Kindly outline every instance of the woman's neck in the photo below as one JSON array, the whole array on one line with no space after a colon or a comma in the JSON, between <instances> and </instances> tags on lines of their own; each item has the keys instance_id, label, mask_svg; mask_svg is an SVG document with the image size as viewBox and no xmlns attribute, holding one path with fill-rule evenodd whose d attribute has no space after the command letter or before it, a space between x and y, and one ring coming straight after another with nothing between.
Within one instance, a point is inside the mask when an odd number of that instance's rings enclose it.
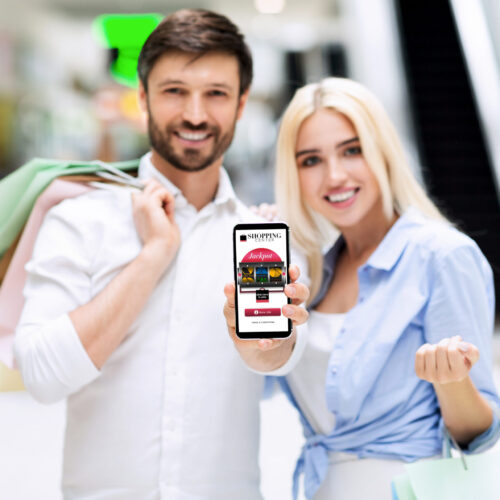
<instances>
[{"instance_id":1,"label":"woman's neck","mask_svg":"<svg viewBox=\"0 0 500 500\"><path fill-rule=\"evenodd\" d=\"M383 213L353 227L345 228L341 230L345 243L345 254L348 259L361 265L368 260L370 256L375 250L398 218L398 215L394 212L389 220Z\"/></svg>"}]
</instances>

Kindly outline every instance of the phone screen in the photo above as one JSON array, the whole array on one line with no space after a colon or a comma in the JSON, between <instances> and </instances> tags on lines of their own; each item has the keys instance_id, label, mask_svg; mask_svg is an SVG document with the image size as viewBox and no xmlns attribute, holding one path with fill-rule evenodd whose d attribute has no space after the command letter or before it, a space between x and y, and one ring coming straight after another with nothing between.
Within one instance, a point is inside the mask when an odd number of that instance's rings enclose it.
<instances>
[{"instance_id":1,"label":"phone screen","mask_svg":"<svg viewBox=\"0 0 500 500\"><path fill-rule=\"evenodd\" d=\"M289 252L288 235L288 226L283 223L262 223L260 224L239 224L235 226L233 235L234 245L234 268L236 292L235 302L236 310L236 334L241 338L251 339L258 338L281 338L289 336L291 332L291 321L282 314L282 307L290 301L284 293L284 288L288 281Z\"/></svg>"}]
</instances>

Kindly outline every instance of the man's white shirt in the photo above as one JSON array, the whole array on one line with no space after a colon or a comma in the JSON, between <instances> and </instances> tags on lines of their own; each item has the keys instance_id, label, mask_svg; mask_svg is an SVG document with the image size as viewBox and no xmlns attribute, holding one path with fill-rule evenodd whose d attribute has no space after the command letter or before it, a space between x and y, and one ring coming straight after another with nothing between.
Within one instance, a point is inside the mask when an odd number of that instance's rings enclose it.
<instances>
[{"instance_id":1,"label":"man's white shirt","mask_svg":"<svg viewBox=\"0 0 500 500\"><path fill-rule=\"evenodd\" d=\"M259 425L259 401L263 386L263 377L245 367L230 339L222 312L224 284L233 280L232 233L235 223L256 221L256 217L236 197L226 172L222 168L216 198L197 213L178 189L153 167L149 154L141 159L139 177L158 179L175 196L175 217L181 232L181 245L176 257L163 276L123 341L100 370L95 367L85 351L68 315L70 311L90 301L139 253L142 246L133 221L130 190L95 191L63 202L50 211L41 227L31 262L27 265L26 302L16 335L15 350L27 389L40 401L50 402L68 397L64 456L63 489L65 499L108 500L142 500L157 499L180 500L255 500L260 498L258 459ZM284 374L294 366L301 354L306 334L300 327L297 342L289 362L272 374Z\"/></svg>"}]
</instances>

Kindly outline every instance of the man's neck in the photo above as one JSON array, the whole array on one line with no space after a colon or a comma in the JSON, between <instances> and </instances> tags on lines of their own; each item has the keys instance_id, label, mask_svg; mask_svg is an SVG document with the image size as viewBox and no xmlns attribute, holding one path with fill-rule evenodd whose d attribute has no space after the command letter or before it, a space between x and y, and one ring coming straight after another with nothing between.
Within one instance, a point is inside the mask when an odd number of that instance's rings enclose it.
<instances>
[{"instance_id":1,"label":"man's neck","mask_svg":"<svg viewBox=\"0 0 500 500\"><path fill-rule=\"evenodd\" d=\"M188 172L175 168L167 162L153 150L151 158L152 163L156 169L177 187L178 187L187 201L199 211L214 199L218 188L220 172L220 168L222 164L222 158L203 170L194 172Z\"/></svg>"}]
</instances>

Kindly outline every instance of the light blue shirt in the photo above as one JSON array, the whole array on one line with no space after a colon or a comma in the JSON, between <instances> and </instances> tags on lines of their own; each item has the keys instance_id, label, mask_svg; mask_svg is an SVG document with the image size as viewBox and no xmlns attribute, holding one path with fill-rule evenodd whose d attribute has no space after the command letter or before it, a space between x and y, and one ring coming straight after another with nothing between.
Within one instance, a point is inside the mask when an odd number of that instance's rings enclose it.
<instances>
[{"instance_id":1,"label":"light blue shirt","mask_svg":"<svg viewBox=\"0 0 500 500\"><path fill-rule=\"evenodd\" d=\"M353 453L360 457L373 457L412 461L441 453L445 431L437 399L432 384L417 378L414 367L415 353L423 343L437 344L441 339L458 335L479 348L480 358L470 371L472 381L494 410L494 420L490 428L470 442L465 452L481 451L493 445L500 435L500 403L492 376L492 354L491 341L494 317L494 292L491 268L475 242L461 232L443 223L427 219L415 209L410 209L398 219L366 263L358 269L359 291L357 303L347 314L331 354L326 379L326 397L328 408L335 416L336 423L330 436L317 435L301 412L306 440L294 477L295 497L298 476L304 471L306 496L311 499L327 473L329 451ZM337 257L344 243L341 237L325 257L324 277L320 291L312 307L323 298L331 282ZM297 405L284 378L279 381L292 402Z\"/></svg>"}]
</instances>

